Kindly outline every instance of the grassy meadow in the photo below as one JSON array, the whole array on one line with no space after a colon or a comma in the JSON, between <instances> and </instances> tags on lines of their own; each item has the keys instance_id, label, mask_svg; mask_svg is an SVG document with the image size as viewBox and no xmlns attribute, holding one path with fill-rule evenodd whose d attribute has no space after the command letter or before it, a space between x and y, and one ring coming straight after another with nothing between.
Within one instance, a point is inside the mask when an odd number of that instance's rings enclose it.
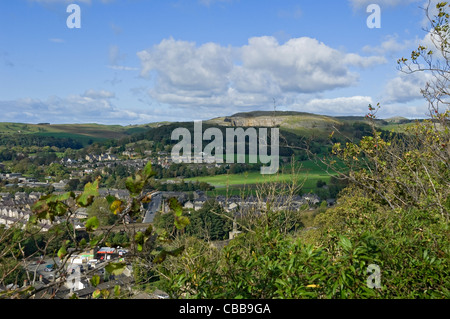
<instances>
[{"instance_id":1,"label":"grassy meadow","mask_svg":"<svg viewBox=\"0 0 450 319\"><path fill-rule=\"evenodd\" d=\"M247 172L239 174L225 174L221 175L196 177L185 179L185 181L200 182L207 182L216 188L210 194L225 195L240 195L242 191L250 194L257 184L278 182L281 183L292 183L294 180L298 185L302 185L303 192L307 193L314 190L318 181L321 180L328 184L333 173L326 171L324 163L319 165L310 160L308 161L296 162L294 169L291 164L282 166L277 174L269 175L262 175L259 171Z\"/></svg>"}]
</instances>

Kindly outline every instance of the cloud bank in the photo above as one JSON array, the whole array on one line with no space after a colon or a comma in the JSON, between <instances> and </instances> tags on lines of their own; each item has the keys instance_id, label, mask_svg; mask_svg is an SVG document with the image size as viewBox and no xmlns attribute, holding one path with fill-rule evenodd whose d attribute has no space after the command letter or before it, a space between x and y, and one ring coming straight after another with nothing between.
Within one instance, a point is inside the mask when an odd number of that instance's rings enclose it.
<instances>
[{"instance_id":1,"label":"cloud bank","mask_svg":"<svg viewBox=\"0 0 450 319\"><path fill-rule=\"evenodd\" d=\"M247 44L240 47L227 47L214 43L206 43L198 46L193 42L182 41L171 38L164 40L150 48L137 53L141 63L141 77L154 79L156 84L148 90L149 95L157 101L179 107L195 107L208 106L214 108L222 108L232 105L236 107L252 107L257 108L267 104L272 98L291 97L302 94L314 94L357 85L359 78L358 70L369 68L387 62L383 56L364 56L354 53L348 53L332 48L317 40L309 37L294 38L281 44L273 36L251 37Z\"/></svg>"}]
</instances>

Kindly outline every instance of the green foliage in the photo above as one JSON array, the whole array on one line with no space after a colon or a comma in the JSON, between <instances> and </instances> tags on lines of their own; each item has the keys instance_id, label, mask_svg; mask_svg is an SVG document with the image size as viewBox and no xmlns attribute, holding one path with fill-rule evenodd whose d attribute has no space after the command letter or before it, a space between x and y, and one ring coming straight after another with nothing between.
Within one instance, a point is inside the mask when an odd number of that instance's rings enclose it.
<instances>
[{"instance_id":1,"label":"green foliage","mask_svg":"<svg viewBox=\"0 0 450 319\"><path fill-rule=\"evenodd\" d=\"M209 201L204 204L202 208L196 211L192 211L189 217L190 223L186 228L186 234L201 239L214 241L227 239L228 235L232 228L231 214L226 213L221 206L214 202L209 202Z\"/></svg>"},{"instance_id":2,"label":"green foliage","mask_svg":"<svg viewBox=\"0 0 450 319\"><path fill-rule=\"evenodd\" d=\"M145 232L137 232L134 238L134 241L137 246L138 251L142 251L146 242L150 239L153 233L153 229L152 225L149 225Z\"/></svg>"},{"instance_id":3,"label":"green foliage","mask_svg":"<svg viewBox=\"0 0 450 319\"><path fill-rule=\"evenodd\" d=\"M450 249L448 224L442 217L430 215L427 211L415 209L405 210L401 209L393 211L376 203L362 194L345 195L338 207L328 210L326 214L319 215L316 220L317 226L327 231L321 233L320 242L324 243L331 253L336 256L344 255L350 243L357 242L364 243L371 256L376 256L374 263L381 267L383 288L379 295L384 298L449 298ZM343 240L343 233L347 239Z\"/></svg>"},{"instance_id":4,"label":"green foliage","mask_svg":"<svg viewBox=\"0 0 450 319\"><path fill-rule=\"evenodd\" d=\"M189 219L185 216L183 216L183 210L181 205L176 198L170 198L168 202L169 206L169 207L174 213L174 223L177 228L177 229L182 230L190 223Z\"/></svg>"},{"instance_id":5,"label":"green foliage","mask_svg":"<svg viewBox=\"0 0 450 319\"><path fill-rule=\"evenodd\" d=\"M126 264L121 262L117 263L109 263L105 268L106 272L107 272L113 275L119 275L125 270Z\"/></svg>"},{"instance_id":6,"label":"green foliage","mask_svg":"<svg viewBox=\"0 0 450 319\"><path fill-rule=\"evenodd\" d=\"M92 183L90 182L84 186L84 190L82 194L78 196L76 200L78 205L82 207L86 207L90 205L93 201L95 197L99 195L98 191L99 185L99 178Z\"/></svg>"},{"instance_id":7,"label":"green foliage","mask_svg":"<svg viewBox=\"0 0 450 319\"><path fill-rule=\"evenodd\" d=\"M127 258L132 263L136 283L143 284L159 279L159 285L174 298L235 298L258 299L281 298L352 299L381 298L450 298L450 136L448 103L444 104L447 92L446 81L439 82L441 76L449 76L448 64L433 63L434 51L420 45L411 55L411 59L399 59L399 66L420 68L412 71L423 71L423 65L428 66L438 80L427 85L423 93L430 103L431 118L408 127L402 135L379 131L376 115L377 107L369 105L368 125L349 125L344 129L358 131L356 143L338 139L332 131L329 137L334 144L331 150L334 157L329 167L337 169L339 177L346 179L346 188L341 192L336 206L328 209L323 201L311 229L301 229L300 213L274 209L274 200L268 199L254 215L239 217L241 234L226 243L224 248L216 248L210 241L226 239L232 218L211 203L201 210L188 213L174 197L168 201L171 213L158 216L154 225L127 238L131 253ZM105 209L105 216L114 216L113 225L127 217L133 219L140 214L141 204L151 202L151 177L159 176L149 163L142 169L125 179L123 168L114 171L132 195L126 201L110 197L99 199L99 179L86 181L83 192L78 197L72 192L44 195L33 207L34 214L25 230L0 227L0 283L16 283L23 278L21 263L23 258L43 252L68 262L70 247L79 250L113 242L111 234L93 234L103 224L100 215L91 214L85 225L89 238L78 238L69 217L79 207L94 207L100 203ZM438 3L436 17L431 20L433 34L437 36L441 58L448 61L449 7L447 3ZM140 137L151 137L157 148L163 149L173 142L167 139L174 127L169 125L146 132ZM296 135L285 132L286 140L301 148L308 147L311 153L326 154L329 150L319 138L306 145ZM112 260L106 267L105 278L123 273L126 264ZM35 231L38 221L64 221L51 227L45 236ZM106 289L94 291L92 298L120 297L121 292L117 286L112 292ZM323 186L344 186L332 180L324 182L321 176L312 183L328 195ZM369 286L374 264L381 272L380 287ZM61 177L66 173L60 165L52 165L47 172ZM268 185L265 195L279 195L280 183ZM1 149L1 157L12 161L18 154ZM16 168L25 171L29 162L21 158ZM166 175L186 172L185 167L175 166L175 170ZM96 288L100 282L100 276L94 276L90 283ZM195 176L212 174L203 167ZM228 170L238 172L242 166L232 166ZM100 145L93 145L91 150L102 151ZM442 112L441 104L448 109Z\"/></svg>"},{"instance_id":8,"label":"green foliage","mask_svg":"<svg viewBox=\"0 0 450 319\"><path fill-rule=\"evenodd\" d=\"M98 286L100 282L100 276L96 275L94 275L90 280L90 282L94 288L95 287Z\"/></svg>"},{"instance_id":9,"label":"green foliage","mask_svg":"<svg viewBox=\"0 0 450 319\"><path fill-rule=\"evenodd\" d=\"M68 192L61 195L45 195L40 198L32 207L32 209L36 214L29 220L33 223L35 223L39 220L46 219L52 221L54 221L56 217L60 217L65 215L70 207L65 203L69 198L74 198L75 194L72 192Z\"/></svg>"},{"instance_id":10,"label":"green foliage","mask_svg":"<svg viewBox=\"0 0 450 319\"><path fill-rule=\"evenodd\" d=\"M58 250L57 255L59 259L63 259L67 254L67 251L65 246L64 245Z\"/></svg>"},{"instance_id":11,"label":"green foliage","mask_svg":"<svg viewBox=\"0 0 450 319\"><path fill-rule=\"evenodd\" d=\"M159 264L163 262L168 256L172 256L176 257L179 256L184 250L185 249L184 245L173 250L164 250L160 251L158 255L154 258L152 262L156 264Z\"/></svg>"},{"instance_id":12,"label":"green foliage","mask_svg":"<svg viewBox=\"0 0 450 319\"><path fill-rule=\"evenodd\" d=\"M95 216L88 219L85 225L86 229L86 231L90 232L97 229L99 226L99 221L97 217Z\"/></svg>"},{"instance_id":13,"label":"green foliage","mask_svg":"<svg viewBox=\"0 0 450 319\"><path fill-rule=\"evenodd\" d=\"M185 269L179 273L172 271L170 280L166 282L166 290L175 297L185 295L189 298L237 298L251 299L292 298L296 299L311 298L367 298L379 295L377 290L369 289L366 283L367 279L366 270L368 264L372 263L374 259L365 243L352 244L348 239L343 238L339 244L348 253L336 258L324 249L302 244L300 240L291 237L287 237L266 227L254 233L247 233L230 242L230 244L217 254L209 253L210 259L188 256L181 256L192 262L189 270Z\"/></svg>"},{"instance_id":14,"label":"green foliage","mask_svg":"<svg viewBox=\"0 0 450 319\"><path fill-rule=\"evenodd\" d=\"M89 227L89 231L95 230L100 226L105 226L114 225L118 218L117 215L110 211L110 206L107 199L100 197L96 197L92 202L87 208L86 212L87 212L89 218L87 222L86 227L90 226L92 222L92 224L95 228Z\"/></svg>"}]
</instances>

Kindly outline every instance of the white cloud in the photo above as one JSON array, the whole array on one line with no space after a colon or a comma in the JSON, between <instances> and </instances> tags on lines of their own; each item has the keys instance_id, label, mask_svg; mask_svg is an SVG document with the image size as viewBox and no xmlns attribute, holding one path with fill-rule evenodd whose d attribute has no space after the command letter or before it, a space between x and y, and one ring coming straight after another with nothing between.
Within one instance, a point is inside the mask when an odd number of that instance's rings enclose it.
<instances>
[{"instance_id":1,"label":"white cloud","mask_svg":"<svg viewBox=\"0 0 450 319\"><path fill-rule=\"evenodd\" d=\"M253 74L264 73L259 77L272 82L271 85L278 86L281 92L294 92L303 93L318 92L352 85L358 78L358 74L350 72L346 55L339 51L331 48L320 42L314 39L306 37L291 39L281 46L275 38L266 36L267 37L257 37L249 39L249 44L241 48L242 55L242 63L244 68L249 71L248 74Z\"/></svg>"},{"instance_id":2,"label":"white cloud","mask_svg":"<svg viewBox=\"0 0 450 319\"><path fill-rule=\"evenodd\" d=\"M230 50L213 43L208 43L196 48L195 43L183 41L176 41L172 38L164 40L159 44L148 50L142 51L137 54L141 61L142 65L141 75L146 76L152 71L158 72L158 92L171 92L173 89L190 91L193 93L197 92L201 95L205 92L211 93L215 92L222 93L226 90L228 82L227 75L231 72L233 65L231 58Z\"/></svg>"},{"instance_id":3,"label":"white cloud","mask_svg":"<svg viewBox=\"0 0 450 319\"><path fill-rule=\"evenodd\" d=\"M418 100L407 104L383 104L380 110L377 115L380 118L387 118L395 116L400 116L411 119L425 118L429 118L429 112L427 102Z\"/></svg>"},{"instance_id":4,"label":"white cloud","mask_svg":"<svg viewBox=\"0 0 450 319\"><path fill-rule=\"evenodd\" d=\"M387 55L391 56L395 54L408 48L414 49L412 46L416 44L417 40L407 40L399 41L399 37L397 33L392 35L387 35L381 44L377 46L373 46L367 45L362 48L363 52L368 53L382 55Z\"/></svg>"},{"instance_id":5,"label":"white cloud","mask_svg":"<svg viewBox=\"0 0 450 319\"><path fill-rule=\"evenodd\" d=\"M123 71L138 71L139 69L140 68L134 67L125 66L115 65L108 65L107 67L114 70Z\"/></svg>"},{"instance_id":6,"label":"white cloud","mask_svg":"<svg viewBox=\"0 0 450 319\"><path fill-rule=\"evenodd\" d=\"M120 51L119 47L116 45L111 45L109 49L109 59L111 64L113 65L117 65L118 63L126 58L126 56L125 54L121 54Z\"/></svg>"},{"instance_id":7,"label":"white cloud","mask_svg":"<svg viewBox=\"0 0 450 319\"><path fill-rule=\"evenodd\" d=\"M127 55L123 53L121 53L119 47L116 45L111 45L109 49L109 59L110 63L107 67L114 70L125 71L135 71L139 70L139 68L131 67L123 65L126 61Z\"/></svg>"},{"instance_id":8,"label":"white cloud","mask_svg":"<svg viewBox=\"0 0 450 319\"><path fill-rule=\"evenodd\" d=\"M387 61L382 57L376 56L365 57L352 53L348 54L328 46L314 39L306 37L291 39L281 45L274 37L266 36L250 38L247 45L237 48L225 47L215 43L208 43L198 46L192 42L165 39L151 48L137 53L141 63L141 76L156 79L156 85L148 90L151 97L160 102L177 106L196 107L200 106L225 107L233 105L237 107L258 107L265 105L275 97L322 92L351 86L357 83L359 75L353 68L367 68Z\"/></svg>"},{"instance_id":9,"label":"white cloud","mask_svg":"<svg viewBox=\"0 0 450 319\"><path fill-rule=\"evenodd\" d=\"M313 113L328 114L340 115L345 116L355 115L359 116L363 115L367 113L369 104L374 104L373 99L368 96L353 96L351 97L342 97L326 99L313 99L304 104L298 106L299 110Z\"/></svg>"},{"instance_id":10,"label":"white cloud","mask_svg":"<svg viewBox=\"0 0 450 319\"><path fill-rule=\"evenodd\" d=\"M385 57L381 56L376 56L364 57L357 54L351 53L345 55L343 59L343 63L346 65L355 66L363 69L372 67L380 64L384 64L388 62L387 61Z\"/></svg>"},{"instance_id":11,"label":"white cloud","mask_svg":"<svg viewBox=\"0 0 450 319\"><path fill-rule=\"evenodd\" d=\"M428 73L422 72L409 74L401 73L396 77L392 79L386 84L384 96L383 101L385 103L404 103L412 101L423 98L421 91L425 86L426 82L431 80L432 76Z\"/></svg>"},{"instance_id":12,"label":"white cloud","mask_svg":"<svg viewBox=\"0 0 450 319\"><path fill-rule=\"evenodd\" d=\"M97 91L92 89L90 89L86 91L83 96L86 97L94 99L105 99L114 98L116 93L108 91L104 90Z\"/></svg>"},{"instance_id":13,"label":"white cloud","mask_svg":"<svg viewBox=\"0 0 450 319\"><path fill-rule=\"evenodd\" d=\"M119 124L140 123L146 123L151 122L155 119L146 112L136 111L128 109L122 109L113 105L108 99L113 96L111 92L103 91L95 91L89 90L83 95L71 95L64 98L56 96L52 96L44 100L27 98L10 101L0 101L0 111L3 121L33 123L43 122L60 123L73 123L75 118L78 123ZM108 98L101 98L102 95Z\"/></svg>"}]
</instances>

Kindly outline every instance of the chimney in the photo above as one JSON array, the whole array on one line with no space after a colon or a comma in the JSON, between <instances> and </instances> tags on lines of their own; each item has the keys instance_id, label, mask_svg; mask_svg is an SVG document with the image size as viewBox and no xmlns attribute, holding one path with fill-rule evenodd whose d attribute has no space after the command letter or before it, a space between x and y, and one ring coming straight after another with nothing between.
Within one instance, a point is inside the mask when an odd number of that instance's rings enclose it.
<instances>
[{"instance_id":1,"label":"chimney","mask_svg":"<svg viewBox=\"0 0 450 319\"><path fill-rule=\"evenodd\" d=\"M42 282L43 282L43 275L40 275L39 277L39 281Z\"/></svg>"},{"instance_id":2,"label":"chimney","mask_svg":"<svg viewBox=\"0 0 450 319\"><path fill-rule=\"evenodd\" d=\"M23 283L23 287L27 287L27 280L25 279Z\"/></svg>"}]
</instances>

